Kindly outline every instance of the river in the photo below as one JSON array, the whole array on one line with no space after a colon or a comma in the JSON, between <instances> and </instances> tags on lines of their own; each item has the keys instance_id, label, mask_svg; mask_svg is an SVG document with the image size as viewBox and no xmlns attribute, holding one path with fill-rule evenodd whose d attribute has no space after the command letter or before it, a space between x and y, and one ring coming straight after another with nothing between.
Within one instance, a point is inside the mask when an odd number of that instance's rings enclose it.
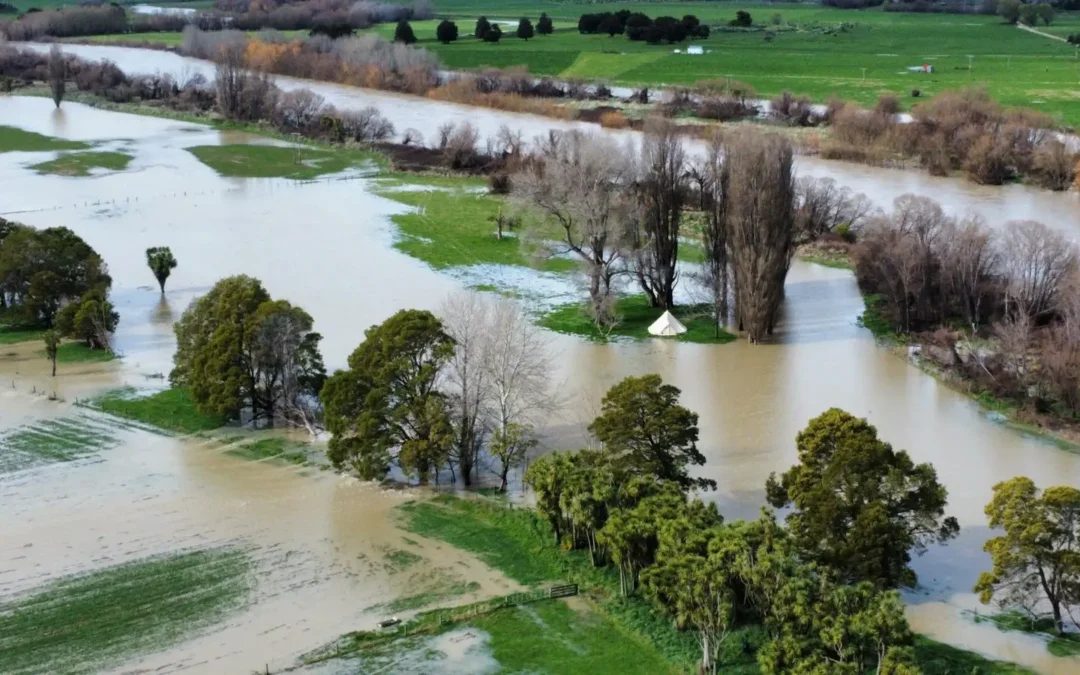
<instances>
[{"instance_id":1,"label":"river","mask_svg":"<svg viewBox=\"0 0 1080 675\"><path fill-rule=\"evenodd\" d=\"M754 347L741 341L720 347L662 342L598 346L565 336L552 336L569 405L547 431L548 442L574 447L606 388L625 376L654 372L683 390L683 403L700 414L701 448L708 461L700 472L716 480L720 489L709 495L728 517L753 517L764 500L763 484L770 472L785 470L795 459L794 437L810 418L835 405L870 419L885 440L909 451L916 461L932 461L950 494L949 511L963 526L960 538L915 560L921 586L905 595L913 628L942 640L1055 675L1078 672L1080 660L1052 658L1038 640L969 621L963 613L977 605L969 587L990 562L980 548L989 535L982 510L996 482L1024 474L1040 485L1080 484L1080 456L994 423L973 403L880 347L855 323L863 303L850 273L797 262L789 275L784 313L774 342ZM281 180L221 179L181 148L207 142L236 142L236 136L187 124L104 112L69 103L55 113L45 99L0 98L0 121L41 133L75 139L123 139L136 158L128 171L80 180L26 172L26 157L0 156L0 214L37 226L66 225L84 237L109 262L121 323L115 342L126 357L109 381L144 383L143 375L167 372L173 345L169 324L190 300L224 275L245 272L263 280L271 293L307 308L322 335L328 367L340 367L367 327L403 307L435 309L457 282L388 247L394 233L387 217L403 207L369 194L362 179L299 184ZM800 158L800 174L827 175L883 204L906 191L932 196L954 213L975 212L995 226L1013 218L1035 218L1075 234L1080 231L1076 197L1016 187L982 188L963 181ZM279 77L282 87L310 86L337 106L377 105L401 130L412 126L429 135L445 120L470 121L489 134L505 123L530 135L575 124ZM224 498L240 500L268 532L274 532L275 497L247 487L246 464L214 463L214 484ZM87 58L109 57L128 71L210 69L209 65L167 53L105 47L71 47ZM143 250L154 245L170 245L180 263L163 304L145 267ZM341 501L298 518L318 531L333 517L355 519L359 501ZM0 512L32 498L38 488L26 485L0 493ZM41 503L29 508L39 522L64 519L64 504ZM173 462L185 462L198 450L172 449ZM325 536L349 540L359 536L345 528ZM0 536L0 554L14 549L7 532ZM48 381L23 374L24 383ZM66 525L47 536L63 537Z\"/></svg>"}]
</instances>

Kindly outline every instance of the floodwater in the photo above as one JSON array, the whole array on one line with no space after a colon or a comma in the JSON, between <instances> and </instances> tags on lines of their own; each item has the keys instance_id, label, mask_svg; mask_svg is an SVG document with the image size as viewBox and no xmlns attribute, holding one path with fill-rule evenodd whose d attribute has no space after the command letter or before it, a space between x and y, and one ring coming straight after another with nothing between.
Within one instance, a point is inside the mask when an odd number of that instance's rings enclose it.
<instances>
[{"instance_id":1,"label":"floodwater","mask_svg":"<svg viewBox=\"0 0 1080 675\"><path fill-rule=\"evenodd\" d=\"M371 194L362 178L304 183L220 178L182 149L186 146L237 139L199 126L99 111L69 103L56 113L46 99L0 98L1 122L64 138L122 141L136 158L128 171L85 178L38 175L24 168L40 155L0 154L0 214L35 226L66 225L84 237L110 264L121 322L115 341L125 359L102 376L105 384L153 385L145 376L167 372L173 347L170 325L191 299L226 274L247 273L262 279L271 293L307 308L321 333L328 367L341 367L367 327L406 307L434 309L458 283L389 248L394 233L387 217L404 207ZM1052 658L1039 641L970 622L963 613L975 606L969 589L989 561L980 548L989 535L982 510L995 483L1023 473L1040 485L1080 484L1080 457L995 423L965 398L879 347L855 321L863 306L851 274L798 262L789 277L784 316L773 344L708 346L658 342L604 346L553 335L559 374L570 403L545 431L550 444L578 444L604 390L625 376L654 372L683 390L683 402L700 414L701 448L709 461L700 471L719 483L714 498L728 518L755 516L769 472L785 470L795 459L794 437L810 418L835 405L868 418L894 446L907 449L916 461L932 461L950 494L950 509L964 528L960 538L916 560L921 586L906 596L915 630L1053 675L1080 671L1080 660ZM131 440L95 464L49 468L47 484L31 472L0 484L0 512L20 515L0 536L0 594L26 588L61 573L162 550L233 538L252 538L270 558L283 548L309 555L297 575L314 581L257 603L223 631L129 665L215 671L221 661L248 668L280 663L362 623L362 610L393 592L381 577L367 578L355 556L398 536L383 516L397 497L329 474L307 477L285 469L232 461L213 449L135 432ZM957 200L999 225L1005 218L1032 217L1079 232L1076 209L1061 219L1073 197L1018 189L1033 209L1026 212L1001 193L915 174L884 172L890 181L865 188L874 170L840 164L805 162L799 167L848 172L878 201L907 190ZM33 408L17 416L57 415L57 404L29 395L30 387L50 386L42 372L16 375L0 361L0 381L17 383L0 401L0 425L6 427L8 409ZM142 252L154 245L170 245L179 261L163 301L155 289ZM400 102L393 113L436 126L444 105L329 86L358 97ZM548 120L449 106L468 111L472 120L526 120L537 129ZM497 592L507 581L476 570L485 592ZM70 383L62 379L55 388L67 400ZM150 65L161 55L157 52L137 52Z\"/></svg>"}]
</instances>

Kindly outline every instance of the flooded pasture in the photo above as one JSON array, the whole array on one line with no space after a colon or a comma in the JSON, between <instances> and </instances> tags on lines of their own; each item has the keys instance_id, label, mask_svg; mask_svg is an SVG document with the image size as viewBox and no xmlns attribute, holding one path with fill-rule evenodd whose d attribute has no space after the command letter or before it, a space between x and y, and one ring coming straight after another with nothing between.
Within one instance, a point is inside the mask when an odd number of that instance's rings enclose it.
<instances>
[{"instance_id":1,"label":"flooded pasture","mask_svg":"<svg viewBox=\"0 0 1080 675\"><path fill-rule=\"evenodd\" d=\"M134 158L127 171L76 178L36 174L25 167L42 159L42 153L0 153L0 215L39 227L66 225L85 239L109 264L120 322L115 345L124 358L80 374L69 367L52 383L42 358L0 347L0 389L0 430L6 432L45 420L98 415L74 405L74 400L118 386L156 387L170 368L174 343L170 326L191 300L223 276L242 273L259 277L270 293L304 307L315 318L328 368L341 367L368 327L404 307L433 309L461 283L394 250L391 217L406 207L371 193L364 178L342 176L302 184L280 179L222 179L183 148L249 140L191 124L104 112L71 103L54 112L50 100L0 97L0 122L61 138L121 143ZM412 593L427 580L445 574L480 585L476 597L510 592L513 584L462 552L421 541L415 544L424 561L402 572L384 562L389 551L411 547L394 526L389 511L406 496L330 474L236 460L210 440L171 438L132 428L109 428L109 443L85 456L0 476L0 601L67 574L180 550L242 542L251 548L257 580L244 607L224 623L169 648L135 657L117 668L235 672L288 664L297 655L376 619L372 606ZM907 449L916 461L933 461L963 529L960 538L915 560L921 586L906 595L913 627L921 633L1049 674L1078 672L1080 660L1052 658L1038 640L972 622L963 614L977 605L969 589L989 561L980 548L989 535L982 510L996 482L1023 474L1041 485L1080 484L1080 457L996 423L966 398L879 347L856 322L863 303L850 273L797 262L789 278L783 319L773 344L708 346L665 342L598 345L563 336L552 336L569 404L545 431L548 446L577 444L605 389L627 375L655 372L683 390L683 403L700 414L701 449L709 461L700 471L719 483L712 495L728 518L753 517L764 500L764 480L795 461L794 437L810 418L835 405L869 419L894 446ZM908 190L935 197L952 210L977 210L993 224L1024 216L1080 233L1075 195L1053 195L1020 187L992 191L954 180L802 160L800 172L826 172L881 203ZM402 129L428 122L435 127L448 104L409 101L385 112ZM147 246L170 246L180 262L162 298L144 262ZM551 121L449 105L482 126L524 120L536 131ZM364 105L404 98L321 84ZM137 52L148 69L162 68L167 53ZM30 392L56 392L59 402Z\"/></svg>"}]
</instances>

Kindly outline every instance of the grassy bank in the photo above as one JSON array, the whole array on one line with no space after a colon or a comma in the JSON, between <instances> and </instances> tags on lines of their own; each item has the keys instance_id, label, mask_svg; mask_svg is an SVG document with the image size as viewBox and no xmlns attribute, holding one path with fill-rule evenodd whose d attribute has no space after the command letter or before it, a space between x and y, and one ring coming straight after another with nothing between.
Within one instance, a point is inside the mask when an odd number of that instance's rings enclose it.
<instances>
[{"instance_id":1,"label":"grassy bank","mask_svg":"<svg viewBox=\"0 0 1080 675\"><path fill-rule=\"evenodd\" d=\"M118 152L78 152L76 153L64 153L55 159L33 165L29 168L43 174L52 174L73 177L82 177L89 176L96 168L111 171L121 171L126 169L133 157L127 154Z\"/></svg>"},{"instance_id":2,"label":"grassy bank","mask_svg":"<svg viewBox=\"0 0 1080 675\"><path fill-rule=\"evenodd\" d=\"M0 673L34 675L45 672L88 673L109 669L140 653L161 650L217 622L242 605L249 589L247 553L237 549L210 549L130 562L53 582L33 592L0 605Z\"/></svg>"},{"instance_id":3,"label":"grassy bank","mask_svg":"<svg viewBox=\"0 0 1080 675\"><path fill-rule=\"evenodd\" d=\"M265 461L293 465L304 465L307 460L307 454L302 445L298 443L275 437L265 438L250 442L243 442L243 436L236 439L226 439L226 441L241 441L234 446L225 451L227 455L251 461Z\"/></svg>"},{"instance_id":4,"label":"grassy bank","mask_svg":"<svg viewBox=\"0 0 1080 675\"><path fill-rule=\"evenodd\" d=\"M366 150L343 148L328 149L305 146L288 147L265 145L232 144L213 146L194 146L186 149L202 162L223 176L251 178L268 178L275 177L299 180L310 180L324 175L340 173L350 169L373 168L377 166L375 153Z\"/></svg>"},{"instance_id":5,"label":"grassy bank","mask_svg":"<svg viewBox=\"0 0 1080 675\"><path fill-rule=\"evenodd\" d=\"M1046 618L1041 618L1034 621L1027 616L1018 611L1009 611L990 616L982 615L975 615L975 622L990 622L1003 631L1017 631L1041 636L1046 638L1048 651L1056 657L1071 657L1080 655L1080 635L1073 633L1068 633L1063 636L1057 636L1052 619Z\"/></svg>"},{"instance_id":6,"label":"grassy bank","mask_svg":"<svg viewBox=\"0 0 1080 675\"><path fill-rule=\"evenodd\" d=\"M40 152L70 150L82 150L90 148L89 144L81 142L64 140L24 130L10 126L0 126L0 153L9 152Z\"/></svg>"},{"instance_id":7,"label":"grassy bank","mask_svg":"<svg viewBox=\"0 0 1080 675\"><path fill-rule=\"evenodd\" d=\"M219 416L202 414L197 409L187 390L179 388L168 389L152 395L139 397L136 390L132 388L124 388L107 394L91 401L90 405L112 415L131 419L169 431L186 434L212 430L224 426L225 420Z\"/></svg>"},{"instance_id":8,"label":"grassy bank","mask_svg":"<svg viewBox=\"0 0 1080 675\"><path fill-rule=\"evenodd\" d=\"M528 510L510 508L503 503L487 499L462 499L449 496L440 496L430 500L405 504L398 508L405 528L428 537L441 540L476 555L485 562L525 585L537 586L557 579L579 583L598 616L630 639L639 640L664 658L669 669L691 671L699 656L699 647L691 634L674 630L669 620L654 615L651 606L640 597L619 598L617 573L610 569L595 569L581 551L566 552L559 548L547 523ZM1030 675L1029 671L1013 664L994 661L919 636L916 645L917 657L925 675L955 675L976 672L982 675ZM744 642L754 650L763 642L763 633L758 626L742 626L727 639L719 661L721 673L738 675L755 675L759 672L754 655L743 651ZM533 637L549 629L532 627Z\"/></svg>"},{"instance_id":9,"label":"grassy bank","mask_svg":"<svg viewBox=\"0 0 1080 675\"><path fill-rule=\"evenodd\" d=\"M60 345L57 351L57 363L98 363L113 361L116 357L114 352L103 349L94 349L87 346L83 343L75 342L67 342ZM41 356L45 358L44 351Z\"/></svg>"},{"instance_id":10,"label":"grassy bank","mask_svg":"<svg viewBox=\"0 0 1080 675\"><path fill-rule=\"evenodd\" d=\"M644 296L628 296L617 301L617 310L621 317L620 323L606 337L598 330L583 303L573 303L560 306L543 315L538 321L540 325L553 331L581 336L594 341L602 342L614 336L639 340L654 338L648 332L648 327L663 314L663 310L651 307ZM672 312L687 328L686 332L674 338L679 341L709 344L721 344L733 341L735 336L722 329L717 330L708 306L678 306Z\"/></svg>"},{"instance_id":11,"label":"grassy bank","mask_svg":"<svg viewBox=\"0 0 1080 675\"><path fill-rule=\"evenodd\" d=\"M33 328L15 325L0 324L0 345L7 345L43 339L45 331L37 328Z\"/></svg>"}]
</instances>

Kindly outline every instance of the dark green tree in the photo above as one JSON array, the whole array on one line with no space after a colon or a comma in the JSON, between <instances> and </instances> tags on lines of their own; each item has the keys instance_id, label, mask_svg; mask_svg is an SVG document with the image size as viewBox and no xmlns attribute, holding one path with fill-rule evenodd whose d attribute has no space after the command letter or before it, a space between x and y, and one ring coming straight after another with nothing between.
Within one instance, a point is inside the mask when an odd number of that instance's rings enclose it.
<instances>
[{"instance_id":1,"label":"dark green tree","mask_svg":"<svg viewBox=\"0 0 1080 675\"><path fill-rule=\"evenodd\" d=\"M716 481L701 478L691 479L686 472L689 465L704 465L705 459L696 446L699 434L697 423L699 415L678 404L680 389L664 384L658 375L647 375L640 377L629 377L612 387L603 398L601 413L588 428L604 445L605 451L617 457L633 474L653 476L660 480L671 480L686 488L715 489Z\"/></svg>"},{"instance_id":2,"label":"dark green tree","mask_svg":"<svg viewBox=\"0 0 1080 675\"><path fill-rule=\"evenodd\" d=\"M536 32L540 35L548 35L553 33L553 23L549 16L545 13L541 13L536 26Z\"/></svg>"},{"instance_id":3,"label":"dark green tree","mask_svg":"<svg viewBox=\"0 0 1080 675\"><path fill-rule=\"evenodd\" d=\"M1008 23L1015 24L1020 17L1021 9L1021 4L1020 0L1000 0L997 9L998 14Z\"/></svg>"},{"instance_id":4,"label":"dark green tree","mask_svg":"<svg viewBox=\"0 0 1080 675\"><path fill-rule=\"evenodd\" d=\"M1040 494L1033 481L1026 477L1017 477L994 486L992 499L985 509L991 528L1003 530L1003 534L986 541L983 549L991 555L993 570L981 574L974 589L984 604L996 599L1004 607L1037 616L1041 608L1049 608L1055 631L1060 635L1064 633L1064 610L1080 603L1080 490L1070 486L1049 487Z\"/></svg>"},{"instance_id":5,"label":"dark green tree","mask_svg":"<svg viewBox=\"0 0 1080 675\"><path fill-rule=\"evenodd\" d=\"M381 324L367 329L364 340L348 358L349 370L335 372L323 387L321 396L328 430L333 434L329 447L329 457L336 467L350 466L366 479L382 478L395 462L406 474L415 477L423 484L445 464L453 441L453 431L445 395L436 388L438 377L454 354L455 344L438 319L428 311L401 310Z\"/></svg>"},{"instance_id":6,"label":"dark green tree","mask_svg":"<svg viewBox=\"0 0 1080 675\"><path fill-rule=\"evenodd\" d=\"M485 33L483 40L491 44L495 44L500 41L502 34L501 27L497 24L492 24Z\"/></svg>"},{"instance_id":7,"label":"dark green tree","mask_svg":"<svg viewBox=\"0 0 1080 675\"><path fill-rule=\"evenodd\" d=\"M177 262L169 247L153 247L146 249L147 263L159 284L161 292L163 295L166 282L171 274L171 271L177 267Z\"/></svg>"},{"instance_id":8,"label":"dark green tree","mask_svg":"<svg viewBox=\"0 0 1080 675\"><path fill-rule=\"evenodd\" d=\"M44 335L44 340L46 355L51 363L52 371L52 377L56 377L56 370L58 351L60 344L60 336L58 332L54 330L48 330Z\"/></svg>"},{"instance_id":9,"label":"dark green tree","mask_svg":"<svg viewBox=\"0 0 1080 675\"><path fill-rule=\"evenodd\" d=\"M436 34L439 41L444 44L448 44L458 39L458 28L454 22L447 20L443 20L437 27Z\"/></svg>"},{"instance_id":10,"label":"dark green tree","mask_svg":"<svg viewBox=\"0 0 1080 675\"><path fill-rule=\"evenodd\" d=\"M408 45L416 43L417 39L411 26L404 18L398 21L395 29L394 38L394 42L399 42Z\"/></svg>"},{"instance_id":11,"label":"dark green tree","mask_svg":"<svg viewBox=\"0 0 1080 675\"><path fill-rule=\"evenodd\" d=\"M778 508L794 507L787 521L795 543L807 558L836 570L845 582L868 581L886 588L915 585L916 575L909 565L912 550L922 553L930 542L944 542L956 536L959 527L955 518L943 516L948 494L930 463L915 465L905 451L894 451L890 445L880 440L874 426L839 409L831 409L811 421L796 438L799 462L778 479L773 473L765 486L769 503Z\"/></svg>"},{"instance_id":12,"label":"dark green tree","mask_svg":"<svg viewBox=\"0 0 1080 675\"><path fill-rule=\"evenodd\" d=\"M105 296L103 291L95 290L89 292L78 300L70 302L58 312L55 323L56 329L61 336L80 340L93 349L110 349L110 336L114 332L119 321L119 315L112 304Z\"/></svg>"},{"instance_id":13,"label":"dark green tree","mask_svg":"<svg viewBox=\"0 0 1080 675\"><path fill-rule=\"evenodd\" d=\"M474 36L479 39L484 40L491 27L491 25L486 16L480 16L476 22L474 30Z\"/></svg>"},{"instance_id":14,"label":"dark green tree","mask_svg":"<svg viewBox=\"0 0 1080 675\"><path fill-rule=\"evenodd\" d=\"M742 10L738 10L736 13L736 18L729 22L731 26L742 27L749 27L753 24L752 18L749 12Z\"/></svg>"},{"instance_id":15,"label":"dark green tree","mask_svg":"<svg viewBox=\"0 0 1080 675\"><path fill-rule=\"evenodd\" d=\"M625 27L622 21L615 14L609 14L599 23L598 32L607 34L611 37L623 34Z\"/></svg>"},{"instance_id":16,"label":"dark green tree","mask_svg":"<svg viewBox=\"0 0 1080 675\"><path fill-rule=\"evenodd\" d=\"M521 18L517 28L516 34L519 39L528 40L534 36L534 28L529 18Z\"/></svg>"}]
</instances>

